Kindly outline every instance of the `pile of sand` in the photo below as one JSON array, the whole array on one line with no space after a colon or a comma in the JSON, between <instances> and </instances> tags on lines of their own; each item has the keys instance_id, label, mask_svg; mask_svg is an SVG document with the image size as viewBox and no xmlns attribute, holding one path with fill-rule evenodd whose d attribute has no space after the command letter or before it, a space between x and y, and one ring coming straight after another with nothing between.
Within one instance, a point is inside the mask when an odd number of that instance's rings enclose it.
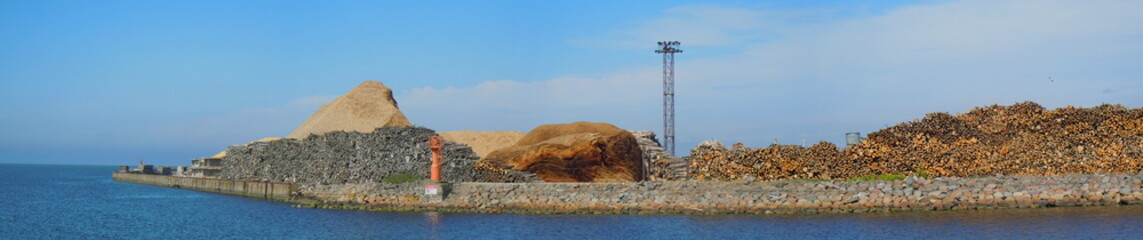
<instances>
[{"instance_id":1,"label":"pile of sand","mask_svg":"<svg viewBox=\"0 0 1143 240\"><path fill-rule=\"evenodd\" d=\"M322 134L335 131L360 132L369 133L380 127L411 127L412 125L398 107L391 90L379 82L371 81L365 81L344 95L340 96L332 102L324 105L286 138L300 139L305 138L312 134Z\"/></svg>"},{"instance_id":2,"label":"pile of sand","mask_svg":"<svg viewBox=\"0 0 1143 240\"><path fill-rule=\"evenodd\" d=\"M569 124L552 124L542 125L532 130L515 144L517 146L524 146L537 144L546 141L554 140L562 136L590 133L595 133L603 135L612 135L628 132L609 123L581 122L576 122ZM568 140L575 139L564 137L565 141L558 143L565 144L569 144Z\"/></svg>"},{"instance_id":3,"label":"pile of sand","mask_svg":"<svg viewBox=\"0 0 1143 240\"><path fill-rule=\"evenodd\" d=\"M515 131L479 131L463 130L461 131L439 132L438 134L447 141L463 144L470 146L478 156L483 157L495 150L507 147L512 146L525 135L523 132Z\"/></svg>"}]
</instances>

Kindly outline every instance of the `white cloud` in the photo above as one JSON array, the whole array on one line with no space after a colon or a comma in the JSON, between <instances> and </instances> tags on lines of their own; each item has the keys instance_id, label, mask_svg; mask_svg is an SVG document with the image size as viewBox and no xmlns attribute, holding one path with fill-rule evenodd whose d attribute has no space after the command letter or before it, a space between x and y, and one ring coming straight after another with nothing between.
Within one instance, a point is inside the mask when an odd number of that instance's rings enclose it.
<instances>
[{"instance_id":1,"label":"white cloud","mask_svg":"<svg viewBox=\"0 0 1143 240\"><path fill-rule=\"evenodd\" d=\"M667 9L662 18L646 21L631 29L623 29L572 43L600 43L604 45L645 48L645 42L668 39L679 39L686 46L739 46L737 53L694 59L684 53L678 57L678 108L679 153L703 140L743 141L752 146L768 145L776 137L781 143L800 143L804 137L812 143L822 139L841 143L844 132L859 131L866 133L933 112L961 112L976 106L1013 103L1030 100L1051 108L1067 105L1092 106L1107 102L1139 107L1143 102L1143 90L1138 82L1143 73L1137 65L1143 61L1143 29L1135 25L1143 21L1143 1L976 1L972 0L897 8L880 15L865 15L814 22L792 21L808 12L726 8L711 6L686 6ZM660 130L659 69L641 69L599 78L560 78L537 82L493 81L470 87L420 88L398 97L414 122L446 130L469 129L486 130L530 127L545 123L584 120L612 122L627 128Z\"/></svg>"},{"instance_id":2,"label":"white cloud","mask_svg":"<svg viewBox=\"0 0 1143 240\"><path fill-rule=\"evenodd\" d=\"M653 99L659 92L642 90L655 89L660 80L654 71L642 70L599 78L565 77L536 82L523 82L507 80L484 82L472 87L420 88L397 95L402 110L413 123L444 131L468 129L475 130L515 130L524 131L541 124L577 121L604 121L618 124L624 119L637 119L637 115L644 114L649 105L658 104Z\"/></svg>"}]
</instances>

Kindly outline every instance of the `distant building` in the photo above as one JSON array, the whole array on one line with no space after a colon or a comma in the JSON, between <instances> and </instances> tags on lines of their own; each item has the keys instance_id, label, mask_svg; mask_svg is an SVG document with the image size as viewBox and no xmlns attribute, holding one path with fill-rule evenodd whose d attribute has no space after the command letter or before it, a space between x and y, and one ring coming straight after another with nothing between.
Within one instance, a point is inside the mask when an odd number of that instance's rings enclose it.
<instances>
[{"instance_id":1,"label":"distant building","mask_svg":"<svg viewBox=\"0 0 1143 240\"><path fill-rule=\"evenodd\" d=\"M155 174L155 170L153 165L149 165L140 164L138 170L139 168L139 172L143 174Z\"/></svg>"},{"instance_id":2,"label":"distant building","mask_svg":"<svg viewBox=\"0 0 1143 240\"><path fill-rule=\"evenodd\" d=\"M194 177L217 177L221 174L222 166L221 162L223 157L225 157L225 151L214 156L205 158L193 159L192 164L188 171L190 171L189 176Z\"/></svg>"}]
</instances>

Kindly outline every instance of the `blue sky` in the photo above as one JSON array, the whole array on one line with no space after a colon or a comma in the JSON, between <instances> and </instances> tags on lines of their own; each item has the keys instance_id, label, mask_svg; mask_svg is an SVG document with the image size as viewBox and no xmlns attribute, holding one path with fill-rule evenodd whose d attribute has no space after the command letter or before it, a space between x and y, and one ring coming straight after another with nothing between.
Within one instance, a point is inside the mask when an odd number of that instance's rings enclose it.
<instances>
[{"instance_id":1,"label":"blue sky","mask_svg":"<svg viewBox=\"0 0 1143 240\"><path fill-rule=\"evenodd\" d=\"M820 141L842 142L847 131L869 132L921 117L928 112L964 112L975 106L1035 101L1049 108L1117 103L1135 108L1143 106L1143 38L1143 1L970 0L958 1L724 1L507 1L440 3L377 1L0 1L0 162L129 164L140 158L156 164L187 164L189 159L212 155L230 145L289 133L317 108L365 80L380 81L393 88L401 108L414 124L440 130L528 130L540 124L580 121L609 122L626 129L661 131L660 57L653 52L657 40L678 40L685 52L677 55L677 130L680 156L700 141L743 142L752 147Z\"/></svg>"}]
</instances>

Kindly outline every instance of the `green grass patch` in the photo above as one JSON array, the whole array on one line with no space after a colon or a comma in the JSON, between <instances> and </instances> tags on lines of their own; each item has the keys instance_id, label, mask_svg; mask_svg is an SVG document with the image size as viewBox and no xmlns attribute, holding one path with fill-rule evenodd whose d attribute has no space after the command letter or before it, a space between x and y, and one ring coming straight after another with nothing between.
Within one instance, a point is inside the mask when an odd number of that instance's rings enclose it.
<instances>
[{"instance_id":1,"label":"green grass patch","mask_svg":"<svg viewBox=\"0 0 1143 240\"><path fill-rule=\"evenodd\" d=\"M923 178L929 178L929 173L928 175L927 168L923 165L917 167L916 174L916 176Z\"/></svg>"},{"instance_id":2,"label":"green grass patch","mask_svg":"<svg viewBox=\"0 0 1143 240\"><path fill-rule=\"evenodd\" d=\"M410 174L394 174L385 177L381 182L393 184L405 183L416 182L422 180L421 176Z\"/></svg>"},{"instance_id":3,"label":"green grass patch","mask_svg":"<svg viewBox=\"0 0 1143 240\"><path fill-rule=\"evenodd\" d=\"M881 180L886 181L901 180L906 178L905 174L881 174L879 175L869 175L865 176L846 179L846 181L870 181Z\"/></svg>"}]
</instances>

